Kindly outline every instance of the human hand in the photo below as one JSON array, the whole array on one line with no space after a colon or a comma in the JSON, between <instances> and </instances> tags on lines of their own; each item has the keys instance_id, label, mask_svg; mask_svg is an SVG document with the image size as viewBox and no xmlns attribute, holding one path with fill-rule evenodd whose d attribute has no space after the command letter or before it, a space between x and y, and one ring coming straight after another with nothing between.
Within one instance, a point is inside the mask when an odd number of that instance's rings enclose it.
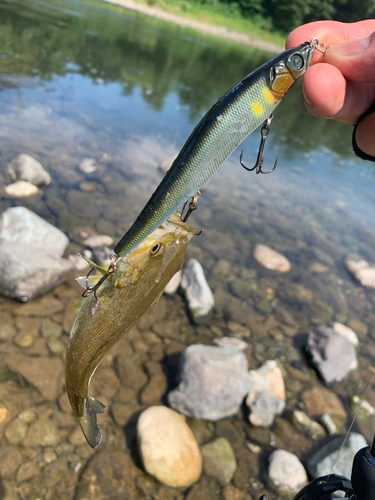
<instances>
[{"instance_id":1,"label":"human hand","mask_svg":"<svg viewBox=\"0 0 375 500\"><path fill-rule=\"evenodd\" d=\"M349 124L356 124L360 117L375 103L375 20L366 20L350 24L331 21L319 21L300 26L289 35L286 41L286 49L291 48L314 38L318 38L320 43L324 43L327 48L325 56L316 51L310 67L303 77L303 88L306 107L313 115L324 118L331 118ZM375 157L375 110L360 121L356 130L356 141L358 148L371 157Z\"/></svg>"}]
</instances>

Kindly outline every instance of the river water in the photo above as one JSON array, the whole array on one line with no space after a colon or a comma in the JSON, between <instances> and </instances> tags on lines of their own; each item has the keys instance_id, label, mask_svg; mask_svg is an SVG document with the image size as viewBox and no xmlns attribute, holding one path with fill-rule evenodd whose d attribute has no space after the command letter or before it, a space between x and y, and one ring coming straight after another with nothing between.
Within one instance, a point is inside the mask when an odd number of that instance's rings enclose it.
<instances>
[{"instance_id":1,"label":"river water","mask_svg":"<svg viewBox=\"0 0 375 500\"><path fill-rule=\"evenodd\" d=\"M6 166L18 153L27 153L39 159L52 176L52 183L33 198L20 201L0 193L0 211L22 204L67 233L77 227L86 226L119 240L163 177L156 167L179 151L197 122L219 97L252 70L271 58L271 54L206 36L93 0L3 0L0 7L0 186L9 182ZM250 368L257 368L269 358L280 361L287 384L287 410L298 408L304 391L322 384L308 367L302 348L311 327L338 321L352 327L360 337L359 368L344 381L329 388L339 395L348 415L341 431L345 430L351 417L347 397L362 393L375 355L374 294L353 281L344 268L344 259L353 253L375 262L375 167L354 157L351 147L351 127L315 118L306 113L299 83L276 110L265 152L265 170L279 155L279 166L271 176L257 176L240 168L239 155L242 148L246 165L254 163L260 138L258 131L252 134L211 180L189 222L205 232L191 242L187 254L200 260L216 299L216 309L210 318L195 325L187 318L182 298L163 299L154 321L181 321L180 333L172 340L164 336L165 371L172 380L176 365L171 357L191 343L211 343L220 330L223 335L233 333L233 322L249 328L248 341L253 350L248 356ZM232 438L240 471L232 483L246 499L268 490L269 498L275 498L267 485L264 466L272 440L304 459L317 445L309 436L291 426L286 412L270 431L254 431L240 414L226 421L228 428L207 424L212 436L221 433ZM47 296L25 306L6 299L0 299L0 314L15 334L2 339L4 354L23 349L28 355L63 358L63 352L52 351L43 334L45 321L52 318L61 331L60 342L65 345L80 295L72 279ZM79 490L89 453L84 450L87 445L70 439L75 424L66 408L67 424L52 415L59 432L59 444L50 448L73 475L71 491L55 481L46 498L55 487L66 493L65 498L84 498ZM8 370L2 357L0 402L11 409L12 419L28 406L46 411L46 403L32 398L33 389ZM255 243L263 243L285 254L292 263L292 271L278 276L257 266L250 254ZM22 481L11 475L3 480L6 498L39 498L41 485L32 477ZM19 449L46 474L40 446L32 450L25 441L10 441L3 437L5 445ZM224 493L214 481L202 475L202 492L174 491L176 497L204 498L203 492L210 488L219 499ZM14 343L15 336L32 324L41 340L27 350ZM84 174L78 167L83 158L101 158L103 154L109 155L92 174ZM154 355L133 342L133 351L144 363ZM262 445L263 454L255 458L246 446L246 439ZM217 268L220 258L231 264L229 276L222 276ZM20 406L10 399L19 398L23 390L30 392L28 403ZM171 495L155 484L149 494L155 498ZM360 423L360 429L370 440L372 424ZM244 324L243 309L256 318L251 326ZM63 403L49 402L51 411L63 413ZM375 393L370 389L366 398L375 406ZM147 495L137 482L139 499ZM122 426L112 423L114 436ZM64 393L61 381L56 400ZM290 367L305 375L299 379ZM43 305L53 303L51 314ZM106 498L118 498L112 492Z\"/></svg>"}]
</instances>

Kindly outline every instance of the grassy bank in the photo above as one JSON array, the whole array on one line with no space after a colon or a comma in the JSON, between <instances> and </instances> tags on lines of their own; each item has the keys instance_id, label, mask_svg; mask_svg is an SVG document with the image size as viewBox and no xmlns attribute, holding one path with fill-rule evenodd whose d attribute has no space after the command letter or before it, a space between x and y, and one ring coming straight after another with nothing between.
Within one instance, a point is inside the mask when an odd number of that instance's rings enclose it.
<instances>
[{"instance_id":1,"label":"grassy bank","mask_svg":"<svg viewBox=\"0 0 375 500\"><path fill-rule=\"evenodd\" d=\"M271 44L280 49L284 48L285 39L285 35L279 32L272 31L267 22L263 18L245 19L234 4L225 4L219 3L211 5L197 3L193 1L185 0L130 0L140 8L145 8L145 14L154 15L148 10L146 13L146 9L152 8L180 18L189 20L220 28L225 28L230 32L245 35L255 41L261 41ZM122 4L127 8L127 0L103 0L112 3Z\"/></svg>"}]
</instances>

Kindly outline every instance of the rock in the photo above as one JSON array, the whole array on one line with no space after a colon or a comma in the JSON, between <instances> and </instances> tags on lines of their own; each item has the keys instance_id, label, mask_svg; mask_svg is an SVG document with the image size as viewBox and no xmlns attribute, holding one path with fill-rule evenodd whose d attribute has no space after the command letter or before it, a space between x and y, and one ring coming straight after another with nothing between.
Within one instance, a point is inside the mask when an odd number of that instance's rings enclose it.
<instances>
[{"instance_id":1,"label":"rock","mask_svg":"<svg viewBox=\"0 0 375 500\"><path fill-rule=\"evenodd\" d=\"M214 344L220 347L237 349L238 350L243 351L247 349L248 345L247 343L237 338L233 337L221 337L213 340Z\"/></svg>"},{"instance_id":2,"label":"rock","mask_svg":"<svg viewBox=\"0 0 375 500\"><path fill-rule=\"evenodd\" d=\"M347 339L353 346L357 346L359 345L359 341L358 337L354 331L350 328L340 323L336 322L335 321L332 325L333 330L339 335Z\"/></svg>"},{"instance_id":3,"label":"rock","mask_svg":"<svg viewBox=\"0 0 375 500\"><path fill-rule=\"evenodd\" d=\"M290 271L291 265L287 258L278 252L265 245L261 244L257 244L254 248L253 253L253 257L257 263L266 268L274 271L284 273Z\"/></svg>"},{"instance_id":4,"label":"rock","mask_svg":"<svg viewBox=\"0 0 375 500\"><path fill-rule=\"evenodd\" d=\"M6 244L15 244L25 249L26 251L32 248L43 250L45 254L57 255L61 257L70 241L64 233L25 207L20 206L9 208L3 212L0 222L0 242L3 247Z\"/></svg>"},{"instance_id":5,"label":"rock","mask_svg":"<svg viewBox=\"0 0 375 500\"><path fill-rule=\"evenodd\" d=\"M10 184L5 187L5 191L8 195L13 197L24 198L32 196L38 192L38 187L33 184L29 182L20 180L14 183Z\"/></svg>"},{"instance_id":6,"label":"rock","mask_svg":"<svg viewBox=\"0 0 375 500\"><path fill-rule=\"evenodd\" d=\"M367 423L369 417L375 414L375 409L371 406L369 402L355 395L349 399L350 405L353 415L355 415L358 420Z\"/></svg>"},{"instance_id":7,"label":"rock","mask_svg":"<svg viewBox=\"0 0 375 500\"><path fill-rule=\"evenodd\" d=\"M92 249L92 260L100 266L109 266L110 262L110 256L113 252L113 249L111 249L105 246L97 246Z\"/></svg>"},{"instance_id":8,"label":"rock","mask_svg":"<svg viewBox=\"0 0 375 500\"><path fill-rule=\"evenodd\" d=\"M297 428L299 427L307 431L312 437L314 439L325 434L325 430L319 423L314 421L307 416L303 411L294 410L292 416L292 422Z\"/></svg>"},{"instance_id":9,"label":"rock","mask_svg":"<svg viewBox=\"0 0 375 500\"><path fill-rule=\"evenodd\" d=\"M92 249L96 247L104 246L108 246L112 245L113 241L113 240L110 236L104 235L92 235L83 240L83 244L88 247Z\"/></svg>"},{"instance_id":10,"label":"rock","mask_svg":"<svg viewBox=\"0 0 375 500\"><path fill-rule=\"evenodd\" d=\"M16 471L23 461L22 455L21 454L16 447L12 446L4 446L3 443L0 449L0 475L2 479L12 477Z\"/></svg>"},{"instance_id":11,"label":"rock","mask_svg":"<svg viewBox=\"0 0 375 500\"><path fill-rule=\"evenodd\" d=\"M11 161L8 167L8 173L14 182L19 180L26 181L36 186L50 185L51 181L51 178L49 174L43 167L40 162L35 159L29 155L25 154L21 154Z\"/></svg>"},{"instance_id":12,"label":"rock","mask_svg":"<svg viewBox=\"0 0 375 500\"><path fill-rule=\"evenodd\" d=\"M9 410L4 406L1 403L0 406L0 428L4 426L7 422L8 423L11 417Z\"/></svg>"},{"instance_id":13,"label":"rock","mask_svg":"<svg viewBox=\"0 0 375 500\"><path fill-rule=\"evenodd\" d=\"M49 357L31 357L20 354L14 354L7 357L5 362L10 371L17 373L27 380L27 382L34 386L44 397L47 401L54 401L58 395L60 382L63 369L63 363L59 358Z\"/></svg>"},{"instance_id":14,"label":"rock","mask_svg":"<svg viewBox=\"0 0 375 500\"><path fill-rule=\"evenodd\" d=\"M21 419L17 418L9 424L5 431L5 435L8 441L12 444L17 445L23 442L27 432L28 428L27 423L23 422Z\"/></svg>"},{"instance_id":15,"label":"rock","mask_svg":"<svg viewBox=\"0 0 375 500\"><path fill-rule=\"evenodd\" d=\"M149 381L143 389L140 398L140 403L145 406L149 406L161 404L162 400L162 396L166 393L168 385L167 382L167 378L164 373L160 373L152 376Z\"/></svg>"},{"instance_id":16,"label":"rock","mask_svg":"<svg viewBox=\"0 0 375 500\"><path fill-rule=\"evenodd\" d=\"M117 373L120 380L123 386L129 387L137 391L141 389L147 382L148 378L142 369L139 361L136 356L130 355L121 355L116 358L115 364Z\"/></svg>"},{"instance_id":17,"label":"rock","mask_svg":"<svg viewBox=\"0 0 375 500\"><path fill-rule=\"evenodd\" d=\"M240 407L245 396L249 389L248 366L246 356L241 352L235 349L210 346L198 345L190 345L181 355L179 369L180 384L176 389L169 393L168 398L169 403L174 409L187 416L194 418L200 418L214 421L235 414Z\"/></svg>"},{"instance_id":18,"label":"rock","mask_svg":"<svg viewBox=\"0 0 375 500\"><path fill-rule=\"evenodd\" d=\"M329 414L325 413L319 418L321 424L329 435L332 435L337 434L337 427L333 421Z\"/></svg>"},{"instance_id":19,"label":"rock","mask_svg":"<svg viewBox=\"0 0 375 500\"><path fill-rule=\"evenodd\" d=\"M22 464L17 473L17 477L16 479L18 483L29 480L30 479L34 477L39 475L40 471L40 469L35 461L27 461Z\"/></svg>"},{"instance_id":20,"label":"rock","mask_svg":"<svg viewBox=\"0 0 375 500\"><path fill-rule=\"evenodd\" d=\"M275 486L286 492L293 493L298 492L308 481L306 471L296 455L284 450L276 450L269 456L269 466L268 473L270 479Z\"/></svg>"},{"instance_id":21,"label":"rock","mask_svg":"<svg viewBox=\"0 0 375 500\"><path fill-rule=\"evenodd\" d=\"M204 471L207 475L212 477L222 485L228 484L231 480L237 467L235 456L232 448L228 440L223 437L219 437L202 446L203 466Z\"/></svg>"},{"instance_id":22,"label":"rock","mask_svg":"<svg viewBox=\"0 0 375 500\"><path fill-rule=\"evenodd\" d=\"M333 391L317 385L312 388L304 391L301 396L302 401L305 405L307 413L311 418L320 418L323 414L328 414L333 418L341 422L343 422L346 418L346 412L340 400Z\"/></svg>"},{"instance_id":23,"label":"rock","mask_svg":"<svg viewBox=\"0 0 375 500\"><path fill-rule=\"evenodd\" d=\"M207 315L214 306L214 297L207 283L202 266L199 263L196 259L189 259L182 269L181 287L185 294L188 304L189 310L193 317L199 317Z\"/></svg>"},{"instance_id":24,"label":"rock","mask_svg":"<svg viewBox=\"0 0 375 500\"><path fill-rule=\"evenodd\" d=\"M28 446L32 447L43 446L41 447L50 446L55 446L60 442L61 438L61 434L54 423L50 420L46 418L41 418L31 423L25 441Z\"/></svg>"},{"instance_id":25,"label":"rock","mask_svg":"<svg viewBox=\"0 0 375 500\"><path fill-rule=\"evenodd\" d=\"M243 500L244 496L244 495L239 489L234 486L230 484L228 484L224 486L223 490L223 494L224 500Z\"/></svg>"},{"instance_id":26,"label":"rock","mask_svg":"<svg viewBox=\"0 0 375 500\"><path fill-rule=\"evenodd\" d=\"M250 389L246 400L246 404L250 411L249 420L253 425L266 427L272 425L275 416L282 413L285 407L285 386L280 369L275 360L270 360L257 370L253 370L249 371Z\"/></svg>"},{"instance_id":27,"label":"rock","mask_svg":"<svg viewBox=\"0 0 375 500\"><path fill-rule=\"evenodd\" d=\"M87 174L93 173L97 168L95 165L96 161L95 159L88 158L84 158L86 159L82 160L79 166L79 169L83 172Z\"/></svg>"},{"instance_id":28,"label":"rock","mask_svg":"<svg viewBox=\"0 0 375 500\"><path fill-rule=\"evenodd\" d=\"M182 270L180 270L174 275L167 285L164 290L165 295L172 295L176 293L180 285L182 277Z\"/></svg>"},{"instance_id":29,"label":"rock","mask_svg":"<svg viewBox=\"0 0 375 500\"><path fill-rule=\"evenodd\" d=\"M72 264L77 271L84 271L90 267L89 265L80 255L76 254L70 254L68 257L68 259Z\"/></svg>"},{"instance_id":30,"label":"rock","mask_svg":"<svg viewBox=\"0 0 375 500\"><path fill-rule=\"evenodd\" d=\"M362 260L354 261L356 260L347 259L345 262L345 266L347 270L352 276L356 280L363 286L370 288L375 288L375 266L369 264L366 260Z\"/></svg>"},{"instance_id":31,"label":"rock","mask_svg":"<svg viewBox=\"0 0 375 500\"><path fill-rule=\"evenodd\" d=\"M137 436L140 455L146 472L157 478L162 483L178 487L188 487L199 479L202 469L202 459L198 445L191 430L187 425L184 418L172 410L162 406L149 407L142 413L137 423Z\"/></svg>"},{"instance_id":32,"label":"rock","mask_svg":"<svg viewBox=\"0 0 375 500\"><path fill-rule=\"evenodd\" d=\"M340 475L351 478L352 462L356 452L367 445L365 438L359 433L352 432L350 433L344 446L341 448L345 438L344 436L340 436L336 437L331 441L322 446L314 455L307 460L307 469L310 475L314 478L321 476L327 475L331 473Z\"/></svg>"},{"instance_id":33,"label":"rock","mask_svg":"<svg viewBox=\"0 0 375 500\"><path fill-rule=\"evenodd\" d=\"M350 341L340 335L336 334L332 328L320 326L309 332L308 343L306 348L307 352L311 355L313 364L319 372L326 383L330 383L334 381L339 381L345 378L349 371L357 368L358 364L355 350Z\"/></svg>"}]
</instances>

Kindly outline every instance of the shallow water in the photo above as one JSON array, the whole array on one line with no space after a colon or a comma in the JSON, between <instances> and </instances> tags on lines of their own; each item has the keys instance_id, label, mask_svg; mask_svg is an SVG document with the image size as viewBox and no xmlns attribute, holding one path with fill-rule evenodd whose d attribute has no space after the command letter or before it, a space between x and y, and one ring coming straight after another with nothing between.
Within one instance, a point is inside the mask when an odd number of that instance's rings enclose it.
<instances>
[{"instance_id":1,"label":"shallow water","mask_svg":"<svg viewBox=\"0 0 375 500\"><path fill-rule=\"evenodd\" d=\"M22 151L37 157L52 176L52 184L31 199L19 201L4 195L0 196L0 211L17 204L26 206L65 232L83 225L119 240L163 177L156 168L166 158L177 154L200 117L232 85L272 55L204 36L95 1L68 1L4 0L0 7L0 184L8 183L6 168L9 161ZM248 328L247 336L253 352L248 354L250 368L257 368L270 357L280 360L286 380L288 410L301 406L301 394L311 386L321 385L307 365L301 348L311 327L338 321L352 327L360 338L359 369L333 388L345 404L349 421L348 395L362 394L375 358L374 293L357 285L342 266L349 253L375 262L375 225L373 221L375 202L375 171L373 165L355 159L351 149L351 128L338 123L316 119L305 111L299 84L277 108L265 152L265 169L279 155L279 166L271 176L257 176L244 171L239 164L239 153L243 147L245 164L254 163L259 142L259 132L253 133L210 182L189 222L205 231L189 245L188 255L199 258L216 298L216 311L197 325L188 320L182 298L164 299L146 318L143 328L136 329L118 351L129 349L143 362L157 358L171 384L175 383L176 355L189 343L210 343L219 334L233 334L233 322ZM80 471L91 454L85 445L69 438L76 426L61 404L40 402L32 390L6 369L5 355L22 350L33 356L64 357L48 343L46 320L51 318L60 330L59 340L64 346L81 297L72 279L44 298L25 306L0 298L0 313L11 334L3 335L1 372L4 383L0 401L12 408L12 418L29 405L38 413L49 410L60 432L59 445L50 446L74 477L73 486L84 481ZM256 431L246 424L242 414L217 424L207 424L204 436L225 435L233 442L239 467L233 483L245 495L257 498L267 487L264 469L273 433L277 444L305 458L317 443L289 425L286 412L270 431ZM257 266L250 255L254 243L264 243L285 254L292 263L292 272L278 276ZM163 348L147 345L145 332L175 320L178 327L174 337L159 335ZM121 428L108 417L107 449L125 449ZM92 174L85 174L77 168L84 158L99 158L105 153L111 157ZM27 440L16 445L47 474L40 447L28 448ZM29 327L36 331L33 345L26 350L14 344L16 337ZM204 475L198 484L221 497L223 489ZM98 382L96 389L111 405L117 394ZM247 439L263 445L262 457L254 456L245 445ZM115 376L110 359L95 377ZM221 258L229 262L231 271L223 276L216 265ZM153 484L149 494L157 499L169 494ZM11 491L17 482L14 477L3 479L5 492ZM22 482L24 491L40 488L33 479ZM131 449L132 420L127 425L127 447ZM372 422L359 426L369 440ZM305 377L301 382L287 367L297 368ZM196 493L183 490L172 495L193 498ZM147 496L140 479L137 483L139 497ZM22 390L30 392L23 405L18 402ZM143 408L136 394L133 414ZM375 406L375 394L371 388L366 398ZM62 378L57 392L59 401L63 394ZM66 498L74 498L66 486Z\"/></svg>"}]
</instances>

